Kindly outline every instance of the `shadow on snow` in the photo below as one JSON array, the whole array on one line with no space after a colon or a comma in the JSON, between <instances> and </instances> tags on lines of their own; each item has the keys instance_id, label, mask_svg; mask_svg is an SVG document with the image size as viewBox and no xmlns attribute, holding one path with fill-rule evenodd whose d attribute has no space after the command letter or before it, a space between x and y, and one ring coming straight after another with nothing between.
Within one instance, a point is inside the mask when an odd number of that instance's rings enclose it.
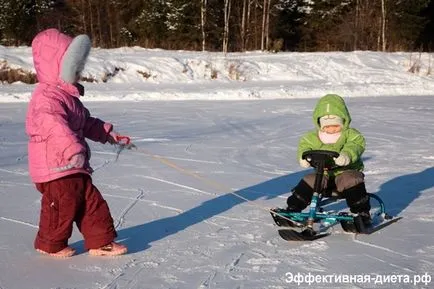
<instances>
[{"instance_id":1,"label":"shadow on snow","mask_svg":"<svg viewBox=\"0 0 434 289\"><path fill-rule=\"evenodd\" d=\"M178 215L164 218L127 228L118 231L118 239L129 248L129 253L133 253L145 250L151 246L150 243L160 240L201 222L211 218L231 209L238 205L246 202L246 201L233 195L232 193L227 193L204 202L197 206ZM303 177L306 172L302 171L268 180L264 182L235 192L237 194L249 200L254 201L260 199L264 199L268 200L283 195L288 195L293 186ZM83 240L70 245L76 248L83 246ZM283 199L282 207L286 203ZM270 223L273 222L270 215Z\"/></svg>"},{"instance_id":2,"label":"shadow on snow","mask_svg":"<svg viewBox=\"0 0 434 289\"><path fill-rule=\"evenodd\" d=\"M398 215L403 211L416 199L421 195L424 190L434 187L434 167L430 167L420 172L396 177L382 184L379 190L376 194L384 201L387 212L392 215Z\"/></svg>"}]
</instances>

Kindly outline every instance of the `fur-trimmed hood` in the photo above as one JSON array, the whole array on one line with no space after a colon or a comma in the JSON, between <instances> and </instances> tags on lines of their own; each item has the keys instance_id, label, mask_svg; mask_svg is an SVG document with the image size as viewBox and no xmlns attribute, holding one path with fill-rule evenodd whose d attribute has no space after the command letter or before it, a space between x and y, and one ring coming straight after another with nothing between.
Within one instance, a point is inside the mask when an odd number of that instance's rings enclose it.
<instances>
[{"instance_id":1,"label":"fur-trimmed hood","mask_svg":"<svg viewBox=\"0 0 434 289\"><path fill-rule=\"evenodd\" d=\"M32 50L34 65L39 83L58 84L63 82L69 84L74 84L76 81L76 75L82 71L86 62L91 47L91 43L89 37L83 34L73 38L60 32L59 30L52 28L43 31L36 35L32 42Z\"/></svg>"}]
</instances>

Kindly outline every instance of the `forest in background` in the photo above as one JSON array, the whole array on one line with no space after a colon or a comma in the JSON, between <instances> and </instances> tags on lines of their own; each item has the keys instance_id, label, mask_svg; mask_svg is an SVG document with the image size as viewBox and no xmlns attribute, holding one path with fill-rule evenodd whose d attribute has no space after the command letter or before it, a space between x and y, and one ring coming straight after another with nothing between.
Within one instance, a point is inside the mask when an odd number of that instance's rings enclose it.
<instances>
[{"instance_id":1,"label":"forest in background","mask_svg":"<svg viewBox=\"0 0 434 289\"><path fill-rule=\"evenodd\" d=\"M195 50L233 52L257 50L270 51L343 51L363 50L384 51L434 51L434 0L0 0L0 44L7 46L30 45L33 37L41 30L53 27L71 35L85 33L91 37L94 47L111 48L126 46L136 46L174 50Z\"/></svg>"}]
</instances>

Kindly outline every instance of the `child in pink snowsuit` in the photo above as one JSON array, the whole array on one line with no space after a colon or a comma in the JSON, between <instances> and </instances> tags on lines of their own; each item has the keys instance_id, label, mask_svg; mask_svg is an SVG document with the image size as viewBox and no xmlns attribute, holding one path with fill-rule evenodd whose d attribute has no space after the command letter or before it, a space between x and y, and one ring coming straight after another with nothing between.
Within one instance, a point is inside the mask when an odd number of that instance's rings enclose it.
<instances>
[{"instance_id":1,"label":"child in pink snowsuit","mask_svg":"<svg viewBox=\"0 0 434 289\"><path fill-rule=\"evenodd\" d=\"M76 253L74 249L68 246L68 240L71 236L74 222L83 235L86 247L91 255L117 255L127 253L126 247L113 241L117 235L107 203L92 182L91 176L92 170L89 164L90 150L84 138L103 143L117 144L117 133L113 131L113 125L92 116L79 99L83 87L77 82L91 48L89 36L82 35L72 38L54 29L49 29L39 33L33 40L32 49L34 64L39 82L32 95L28 108L26 120L26 131L29 137L28 149L30 177L42 195L39 228L34 244L36 251L56 257L69 257Z\"/></svg>"}]
</instances>

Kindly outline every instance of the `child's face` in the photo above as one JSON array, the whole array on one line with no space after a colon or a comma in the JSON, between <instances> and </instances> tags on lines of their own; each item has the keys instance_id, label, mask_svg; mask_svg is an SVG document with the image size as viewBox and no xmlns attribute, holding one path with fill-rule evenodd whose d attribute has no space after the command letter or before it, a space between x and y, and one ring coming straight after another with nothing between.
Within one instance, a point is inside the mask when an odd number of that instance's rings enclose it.
<instances>
[{"instance_id":1,"label":"child's face","mask_svg":"<svg viewBox=\"0 0 434 289\"><path fill-rule=\"evenodd\" d=\"M340 125L327 125L329 126L324 126L322 129L322 131L327 133L332 134L336 133L341 132L342 128Z\"/></svg>"}]
</instances>

